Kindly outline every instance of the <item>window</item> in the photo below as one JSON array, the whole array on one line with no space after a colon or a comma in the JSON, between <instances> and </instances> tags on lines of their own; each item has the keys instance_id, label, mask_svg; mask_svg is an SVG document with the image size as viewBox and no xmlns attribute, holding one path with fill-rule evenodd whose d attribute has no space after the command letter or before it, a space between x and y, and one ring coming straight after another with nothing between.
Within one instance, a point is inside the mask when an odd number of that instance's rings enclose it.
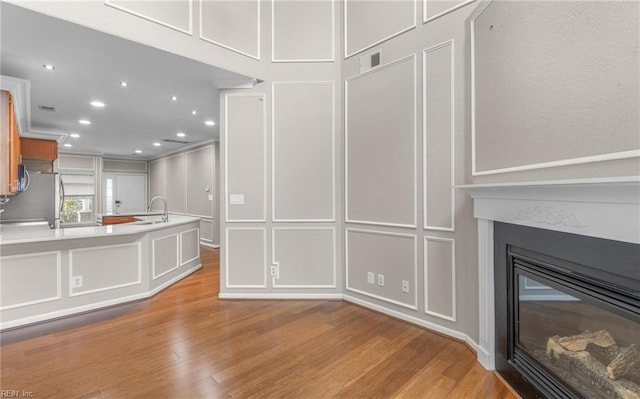
<instances>
[{"instance_id":1,"label":"window","mask_svg":"<svg viewBox=\"0 0 640 399\"><path fill-rule=\"evenodd\" d=\"M69 174L65 173L60 175L64 185L65 195L60 216L61 222L67 224L90 224L94 223L95 177L93 174Z\"/></svg>"}]
</instances>

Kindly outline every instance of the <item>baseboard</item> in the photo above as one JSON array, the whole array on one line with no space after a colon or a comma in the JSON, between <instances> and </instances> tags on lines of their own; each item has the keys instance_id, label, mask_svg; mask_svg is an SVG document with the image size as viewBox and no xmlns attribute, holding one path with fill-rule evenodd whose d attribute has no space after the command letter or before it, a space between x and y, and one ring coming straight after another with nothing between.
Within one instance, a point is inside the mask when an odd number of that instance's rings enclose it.
<instances>
[{"instance_id":1,"label":"baseboard","mask_svg":"<svg viewBox=\"0 0 640 399\"><path fill-rule=\"evenodd\" d=\"M315 299L322 300L339 300L343 299L343 294L323 294L301 293L295 293L291 294L287 293L219 293L218 298L221 299L286 299L311 300Z\"/></svg>"},{"instance_id":2,"label":"baseboard","mask_svg":"<svg viewBox=\"0 0 640 399\"><path fill-rule=\"evenodd\" d=\"M203 265L199 264L198 265L188 270L160 285L149 292L147 298L155 295L166 288L182 279L196 271L201 269Z\"/></svg>"},{"instance_id":3,"label":"baseboard","mask_svg":"<svg viewBox=\"0 0 640 399\"><path fill-rule=\"evenodd\" d=\"M219 249L220 247L220 245L209 243L201 241L200 240L200 245L202 246L211 247L209 248Z\"/></svg>"}]
</instances>

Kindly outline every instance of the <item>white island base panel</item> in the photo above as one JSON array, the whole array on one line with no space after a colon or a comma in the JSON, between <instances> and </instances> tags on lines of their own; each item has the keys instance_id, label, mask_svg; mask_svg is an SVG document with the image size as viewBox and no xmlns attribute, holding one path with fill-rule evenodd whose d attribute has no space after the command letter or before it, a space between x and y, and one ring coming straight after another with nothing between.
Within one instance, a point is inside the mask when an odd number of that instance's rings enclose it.
<instances>
[{"instance_id":1,"label":"white island base panel","mask_svg":"<svg viewBox=\"0 0 640 399\"><path fill-rule=\"evenodd\" d=\"M167 287L201 268L199 244L199 218L171 215L168 223L132 226L123 225L82 228L70 228L58 231L40 227L21 227L3 228L0 240L0 330L9 329L151 297Z\"/></svg>"}]
</instances>

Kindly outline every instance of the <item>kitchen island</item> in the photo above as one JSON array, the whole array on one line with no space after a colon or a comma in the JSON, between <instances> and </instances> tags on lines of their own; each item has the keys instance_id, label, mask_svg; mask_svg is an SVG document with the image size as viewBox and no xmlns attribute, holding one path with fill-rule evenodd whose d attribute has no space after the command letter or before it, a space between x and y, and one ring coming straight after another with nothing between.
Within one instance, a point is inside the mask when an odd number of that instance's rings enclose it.
<instances>
[{"instance_id":1,"label":"kitchen island","mask_svg":"<svg viewBox=\"0 0 640 399\"><path fill-rule=\"evenodd\" d=\"M199 245L199 218L171 214L168 221L158 223L154 220L116 225L50 229L46 226L0 226L0 330L7 329L93 310L149 297L201 268Z\"/></svg>"}]
</instances>

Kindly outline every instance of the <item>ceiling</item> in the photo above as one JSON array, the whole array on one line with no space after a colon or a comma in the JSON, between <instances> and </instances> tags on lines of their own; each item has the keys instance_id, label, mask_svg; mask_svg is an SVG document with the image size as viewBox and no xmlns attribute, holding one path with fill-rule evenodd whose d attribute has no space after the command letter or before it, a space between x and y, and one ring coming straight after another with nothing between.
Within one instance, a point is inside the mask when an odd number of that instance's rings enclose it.
<instances>
[{"instance_id":1,"label":"ceiling","mask_svg":"<svg viewBox=\"0 0 640 399\"><path fill-rule=\"evenodd\" d=\"M218 139L218 88L251 83L253 79L192 60L2 2L0 17L0 71L2 75L25 79L31 81L31 123L28 136L41 137L44 132L60 142L60 152L94 154L120 158L153 159L200 143ZM91 105L92 100L106 104L102 109ZM183 144L162 142L166 139L187 141ZM54 107L55 111L40 110L39 106ZM79 124L80 119L90 120L90 125ZM44 69L45 64L54 65L54 70ZM207 120L216 122L213 126L204 125ZM126 89L120 86L121 80L128 83ZM177 137L177 132L183 132L185 137Z\"/></svg>"}]
</instances>

